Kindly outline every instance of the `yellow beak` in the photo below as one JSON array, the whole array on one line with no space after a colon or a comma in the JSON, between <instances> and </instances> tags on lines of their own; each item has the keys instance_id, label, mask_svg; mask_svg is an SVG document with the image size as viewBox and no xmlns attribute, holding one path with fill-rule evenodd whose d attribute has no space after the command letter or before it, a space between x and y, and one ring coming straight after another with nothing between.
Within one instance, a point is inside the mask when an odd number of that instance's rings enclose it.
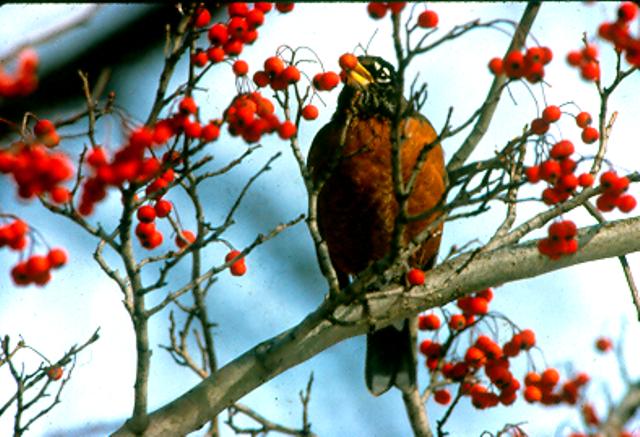
<instances>
[{"instance_id":1,"label":"yellow beak","mask_svg":"<svg viewBox=\"0 0 640 437\"><path fill-rule=\"evenodd\" d=\"M347 83L351 86L357 86L363 88L374 82L374 79L370 72L359 62L354 68L346 72L347 76Z\"/></svg>"}]
</instances>

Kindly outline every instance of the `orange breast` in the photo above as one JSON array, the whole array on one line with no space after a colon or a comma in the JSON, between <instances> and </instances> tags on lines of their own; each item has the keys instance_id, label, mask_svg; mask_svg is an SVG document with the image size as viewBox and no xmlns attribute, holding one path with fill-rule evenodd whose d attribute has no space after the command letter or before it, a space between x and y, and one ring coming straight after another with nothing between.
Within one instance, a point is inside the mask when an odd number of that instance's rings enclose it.
<instances>
[{"instance_id":1,"label":"orange breast","mask_svg":"<svg viewBox=\"0 0 640 437\"><path fill-rule=\"evenodd\" d=\"M390 121L372 118L363 120L353 120L347 132L346 141L340 162L322 188L318 200L318 216L320 231L327 242L332 260L337 270L344 273L357 273L389 252L398 208L392 184L391 159ZM409 200L409 213L414 214L433 208L445 193L446 179L442 148L438 145L429 152L428 157L420 172L415 188ZM402 131L404 135L401 151L403 176L407 182L421 149L435 139L437 135L426 119L415 117L405 121ZM317 134L309 154L309 167L316 177L327 169L330 159L340 144L341 127L332 121ZM425 267L437 252L440 239L439 234L426 241L411 261L414 266ZM436 217L432 216L425 220L408 225L404 236L405 242L416 236Z\"/></svg>"}]
</instances>

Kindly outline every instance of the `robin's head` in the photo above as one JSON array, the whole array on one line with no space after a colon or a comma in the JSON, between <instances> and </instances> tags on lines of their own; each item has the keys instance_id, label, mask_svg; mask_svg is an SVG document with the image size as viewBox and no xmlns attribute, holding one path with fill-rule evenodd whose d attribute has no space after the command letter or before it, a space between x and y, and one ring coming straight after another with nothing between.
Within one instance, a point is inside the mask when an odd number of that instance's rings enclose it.
<instances>
[{"instance_id":1,"label":"robin's head","mask_svg":"<svg viewBox=\"0 0 640 437\"><path fill-rule=\"evenodd\" d=\"M389 116L393 115L399 89L397 73L392 65L380 57L372 56L359 56L356 67L346 72L346 83L338 99L338 107L336 114L342 113L351 106L360 116Z\"/></svg>"}]
</instances>

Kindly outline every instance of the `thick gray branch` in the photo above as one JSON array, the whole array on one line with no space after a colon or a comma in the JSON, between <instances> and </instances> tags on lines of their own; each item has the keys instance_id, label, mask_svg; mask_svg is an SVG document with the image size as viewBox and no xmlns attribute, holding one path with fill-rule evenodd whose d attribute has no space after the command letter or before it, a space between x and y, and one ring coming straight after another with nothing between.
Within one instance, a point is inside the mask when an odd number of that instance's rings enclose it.
<instances>
[{"instance_id":1,"label":"thick gray branch","mask_svg":"<svg viewBox=\"0 0 640 437\"><path fill-rule=\"evenodd\" d=\"M331 346L347 338L366 333L369 329L369 320L376 320L381 327L397 319L405 318L423 310L443 305L462 295L487 287L532 277L590 261L618 256L640 250L640 216L582 229L579 234L580 250L574 255L552 261L540 255L533 241L484 253L464 253L430 271L425 285L405 290L401 285L392 285L383 290L368 295L369 319L365 315L361 303L340 306L333 310L331 301L327 300L296 326L254 347L219 370L180 397L151 414L146 436L183 435L204 425L210 419L251 391L288 369L310 358ZM130 431L123 427L113 435L120 436L133 436Z\"/></svg>"}]
</instances>

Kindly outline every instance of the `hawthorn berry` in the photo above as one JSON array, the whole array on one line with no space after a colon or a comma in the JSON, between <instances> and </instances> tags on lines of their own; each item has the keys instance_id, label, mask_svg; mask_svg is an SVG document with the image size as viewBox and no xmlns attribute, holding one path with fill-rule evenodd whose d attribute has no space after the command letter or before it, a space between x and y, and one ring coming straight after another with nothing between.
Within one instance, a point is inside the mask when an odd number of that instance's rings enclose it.
<instances>
[{"instance_id":1,"label":"hawthorn berry","mask_svg":"<svg viewBox=\"0 0 640 437\"><path fill-rule=\"evenodd\" d=\"M619 197L616 202L616 205L621 212L627 213L631 211L636 207L637 203L635 197L629 194L624 194Z\"/></svg>"},{"instance_id":2,"label":"hawthorn berry","mask_svg":"<svg viewBox=\"0 0 640 437\"><path fill-rule=\"evenodd\" d=\"M272 3L270 2L256 2L255 4L254 2L254 7L259 10L266 14L272 10Z\"/></svg>"},{"instance_id":3,"label":"hawthorn berry","mask_svg":"<svg viewBox=\"0 0 640 437\"><path fill-rule=\"evenodd\" d=\"M230 17L244 17L248 13L249 9L247 2L230 2L227 7L228 13Z\"/></svg>"},{"instance_id":4,"label":"hawthorn berry","mask_svg":"<svg viewBox=\"0 0 640 437\"><path fill-rule=\"evenodd\" d=\"M179 106L179 111L185 114L195 114L197 111L197 105L193 97L189 96L186 96L180 101Z\"/></svg>"},{"instance_id":5,"label":"hawthorn berry","mask_svg":"<svg viewBox=\"0 0 640 437\"><path fill-rule=\"evenodd\" d=\"M248 11L245 17L250 29L254 29L260 26L264 23L264 12L257 8L255 8Z\"/></svg>"},{"instance_id":6,"label":"hawthorn berry","mask_svg":"<svg viewBox=\"0 0 640 437\"><path fill-rule=\"evenodd\" d=\"M293 123L289 120L285 120L278 128L278 135L279 135L281 139L285 140L289 139L295 135L297 130L297 129L294 123Z\"/></svg>"},{"instance_id":7,"label":"hawthorn berry","mask_svg":"<svg viewBox=\"0 0 640 437\"><path fill-rule=\"evenodd\" d=\"M153 208L155 212L155 215L160 218L164 218L168 216L172 209L172 205L169 201L162 199L158 199L155 204Z\"/></svg>"},{"instance_id":8,"label":"hawthorn berry","mask_svg":"<svg viewBox=\"0 0 640 437\"><path fill-rule=\"evenodd\" d=\"M585 188L589 187L593 185L595 179L593 175L589 173L583 173L578 176L578 181L579 185Z\"/></svg>"},{"instance_id":9,"label":"hawthorn berry","mask_svg":"<svg viewBox=\"0 0 640 437\"><path fill-rule=\"evenodd\" d=\"M613 343L610 338L604 337L599 337L596 341L596 348L601 352L607 352L613 349Z\"/></svg>"},{"instance_id":10,"label":"hawthorn berry","mask_svg":"<svg viewBox=\"0 0 640 437\"><path fill-rule=\"evenodd\" d=\"M156 217L156 211L152 206L148 205L144 205L137 209L137 217L140 222L145 223L150 223L154 221Z\"/></svg>"},{"instance_id":11,"label":"hawthorn berry","mask_svg":"<svg viewBox=\"0 0 640 437\"><path fill-rule=\"evenodd\" d=\"M270 84L270 79L268 74L264 71L257 71L253 76L253 80L256 85L261 88L265 87Z\"/></svg>"},{"instance_id":12,"label":"hawthorn berry","mask_svg":"<svg viewBox=\"0 0 640 437\"><path fill-rule=\"evenodd\" d=\"M466 325L466 320L464 315L462 314L456 314L452 316L451 317L448 324L451 329L454 330L459 330L463 329Z\"/></svg>"},{"instance_id":13,"label":"hawthorn berry","mask_svg":"<svg viewBox=\"0 0 640 437\"><path fill-rule=\"evenodd\" d=\"M199 28L199 27L207 26L211 19L211 15L208 9L204 8L205 7L201 7L196 10L196 11L194 15L194 26Z\"/></svg>"},{"instance_id":14,"label":"hawthorn berry","mask_svg":"<svg viewBox=\"0 0 640 437\"><path fill-rule=\"evenodd\" d=\"M591 124L592 123L592 119L591 115L587 112L583 112L585 111L579 113L576 117L576 123L579 127L584 128Z\"/></svg>"},{"instance_id":15,"label":"hawthorn berry","mask_svg":"<svg viewBox=\"0 0 640 437\"><path fill-rule=\"evenodd\" d=\"M56 269L61 267L67 263L68 258L67 254L63 249L59 248L53 248L48 252L47 257L50 267Z\"/></svg>"},{"instance_id":16,"label":"hawthorn berry","mask_svg":"<svg viewBox=\"0 0 640 437\"><path fill-rule=\"evenodd\" d=\"M306 120L314 120L318 117L319 113L319 112L316 106L310 104L305 106L301 109L301 113L302 117Z\"/></svg>"},{"instance_id":17,"label":"hawthorn berry","mask_svg":"<svg viewBox=\"0 0 640 437\"><path fill-rule=\"evenodd\" d=\"M550 388L554 386L558 383L560 377L558 371L553 368L548 368L542 372L541 377L540 383L543 387Z\"/></svg>"},{"instance_id":18,"label":"hawthorn berry","mask_svg":"<svg viewBox=\"0 0 640 437\"><path fill-rule=\"evenodd\" d=\"M220 129L218 125L214 122L210 122L204 126L201 130L200 139L205 142L210 142L215 140L219 137Z\"/></svg>"},{"instance_id":19,"label":"hawthorn berry","mask_svg":"<svg viewBox=\"0 0 640 437\"><path fill-rule=\"evenodd\" d=\"M292 84L298 82L300 79L300 72L295 66L291 65L289 65L284 69L280 75L282 80L284 80L284 82L288 84Z\"/></svg>"},{"instance_id":20,"label":"hawthorn berry","mask_svg":"<svg viewBox=\"0 0 640 437\"><path fill-rule=\"evenodd\" d=\"M417 22L419 27L424 28L435 28L438 24L439 18L438 14L434 11L430 10L424 10L418 17Z\"/></svg>"},{"instance_id":21,"label":"hawthorn berry","mask_svg":"<svg viewBox=\"0 0 640 437\"><path fill-rule=\"evenodd\" d=\"M411 285L423 285L425 280L425 273L422 269L413 268L408 271L407 275L407 279Z\"/></svg>"},{"instance_id":22,"label":"hawthorn berry","mask_svg":"<svg viewBox=\"0 0 640 437\"><path fill-rule=\"evenodd\" d=\"M196 240L196 236L192 231L188 230L182 230L179 235L176 235L175 239L175 243L178 248L182 249L192 243Z\"/></svg>"},{"instance_id":23,"label":"hawthorn berry","mask_svg":"<svg viewBox=\"0 0 640 437\"><path fill-rule=\"evenodd\" d=\"M581 64L580 69L582 78L589 81L594 81L599 80L600 76L600 69L599 64L595 61L591 61Z\"/></svg>"},{"instance_id":24,"label":"hawthorn berry","mask_svg":"<svg viewBox=\"0 0 640 437\"><path fill-rule=\"evenodd\" d=\"M235 61L232 67L234 74L239 77L244 76L248 73L249 69L249 67L247 63L243 60L238 60L236 61Z\"/></svg>"},{"instance_id":25,"label":"hawthorn berry","mask_svg":"<svg viewBox=\"0 0 640 437\"><path fill-rule=\"evenodd\" d=\"M593 143L598 140L599 136L599 133L597 129L593 127L589 126L588 126L583 129L581 136L582 140L586 143L589 144Z\"/></svg>"},{"instance_id":26,"label":"hawthorn berry","mask_svg":"<svg viewBox=\"0 0 640 437\"><path fill-rule=\"evenodd\" d=\"M434 313L427 314L420 314L418 317L418 329L423 330L436 330L440 328L441 324L440 318Z\"/></svg>"},{"instance_id":27,"label":"hawthorn berry","mask_svg":"<svg viewBox=\"0 0 640 437\"><path fill-rule=\"evenodd\" d=\"M51 266L49 261L46 256L37 255L33 255L27 260L26 271L28 275L32 278L36 278L47 273Z\"/></svg>"},{"instance_id":28,"label":"hawthorn berry","mask_svg":"<svg viewBox=\"0 0 640 437\"><path fill-rule=\"evenodd\" d=\"M439 389L434 392L434 401L442 405L446 405L450 402L452 397L450 392L446 389Z\"/></svg>"},{"instance_id":29,"label":"hawthorn berry","mask_svg":"<svg viewBox=\"0 0 640 437\"><path fill-rule=\"evenodd\" d=\"M525 169L525 175L530 183L534 183L534 184L540 181L541 180L540 171L540 167L536 165L536 166L529 167Z\"/></svg>"},{"instance_id":30,"label":"hawthorn berry","mask_svg":"<svg viewBox=\"0 0 640 437\"><path fill-rule=\"evenodd\" d=\"M49 379L53 381L57 381L61 379L63 375L63 371L62 367L58 366L52 366L48 368L46 372Z\"/></svg>"},{"instance_id":31,"label":"hawthorn berry","mask_svg":"<svg viewBox=\"0 0 640 437\"><path fill-rule=\"evenodd\" d=\"M618 12L617 12L619 20L625 22L629 22L633 20L636 16L638 11L638 7L634 2L629 1L622 3L619 7Z\"/></svg>"},{"instance_id":32,"label":"hawthorn berry","mask_svg":"<svg viewBox=\"0 0 640 437\"><path fill-rule=\"evenodd\" d=\"M525 329L519 333L521 341L521 348L525 350L531 349L535 345L536 341L535 334L531 329Z\"/></svg>"},{"instance_id":33,"label":"hawthorn berry","mask_svg":"<svg viewBox=\"0 0 640 437\"><path fill-rule=\"evenodd\" d=\"M314 77L313 82L315 88L320 91L329 91L336 87L340 83L340 79L339 75L334 72L328 71L330 72L320 73Z\"/></svg>"},{"instance_id":34,"label":"hawthorn berry","mask_svg":"<svg viewBox=\"0 0 640 437\"><path fill-rule=\"evenodd\" d=\"M55 131L55 125L49 120L45 119L41 119L35 124L34 128L34 132L36 136L40 137Z\"/></svg>"},{"instance_id":35,"label":"hawthorn berry","mask_svg":"<svg viewBox=\"0 0 640 437\"><path fill-rule=\"evenodd\" d=\"M562 140L552 146L550 152L550 156L555 159L560 160L568 157L573 154L575 150L574 145L570 141L566 140Z\"/></svg>"},{"instance_id":36,"label":"hawthorn berry","mask_svg":"<svg viewBox=\"0 0 640 437\"><path fill-rule=\"evenodd\" d=\"M342 69L346 71L352 70L353 69L357 66L358 62L358 60L356 56L351 53L345 53L339 57L339 64L341 68Z\"/></svg>"},{"instance_id":37,"label":"hawthorn berry","mask_svg":"<svg viewBox=\"0 0 640 437\"><path fill-rule=\"evenodd\" d=\"M559 120L561 116L561 111L559 107L554 105L550 105L544 109L542 113L542 117L547 123L551 123Z\"/></svg>"},{"instance_id":38,"label":"hawthorn berry","mask_svg":"<svg viewBox=\"0 0 640 437\"><path fill-rule=\"evenodd\" d=\"M605 193L597 197L596 202L597 209L603 212L607 212L611 211L616 207L618 196L611 194Z\"/></svg>"},{"instance_id":39,"label":"hawthorn berry","mask_svg":"<svg viewBox=\"0 0 640 437\"><path fill-rule=\"evenodd\" d=\"M550 126L548 122L541 118L535 118L531 123L531 130L534 134L539 135L543 135L549 130Z\"/></svg>"},{"instance_id":40,"label":"hawthorn berry","mask_svg":"<svg viewBox=\"0 0 640 437\"><path fill-rule=\"evenodd\" d=\"M522 77L524 73L524 58L522 53L517 50L513 50L507 54L503 60L503 67L506 74L509 78L516 79Z\"/></svg>"},{"instance_id":41,"label":"hawthorn berry","mask_svg":"<svg viewBox=\"0 0 640 437\"><path fill-rule=\"evenodd\" d=\"M532 403L539 402L542 398L542 394L541 390L537 387L532 385L530 385L525 388L524 393L524 397L527 402Z\"/></svg>"},{"instance_id":42,"label":"hawthorn berry","mask_svg":"<svg viewBox=\"0 0 640 437\"><path fill-rule=\"evenodd\" d=\"M223 51L228 55L232 56L236 56L240 54L243 50L243 44L242 40L236 39L229 39L223 46Z\"/></svg>"},{"instance_id":43,"label":"hawthorn berry","mask_svg":"<svg viewBox=\"0 0 640 437\"><path fill-rule=\"evenodd\" d=\"M560 176L561 172L561 168L559 162L554 159L548 159L540 164L540 178L548 182L553 182Z\"/></svg>"},{"instance_id":44,"label":"hawthorn berry","mask_svg":"<svg viewBox=\"0 0 640 437\"><path fill-rule=\"evenodd\" d=\"M242 17L238 16L232 16L227 24L227 29L230 37L236 39L241 39L248 30L248 24L246 20Z\"/></svg>"},{"instance_id":45,"label":"hawthorn berry","mask_svg":"<svg viewBox=\"0 0 640 437\"><path fill-rule=\"evenodd\" d=\"M291 12L294 8L294 3L292 2L277 2L276 1L275 6L278 11L282 13L286 13Z\"/></svg>"},{"instance_id":46,"label":"hawthorn berry","mask_svg":"<svg viewBox=\"0 0 640 437\"><path fill-rule=\"evenodd\" d=\"M278 57L274 56L266 59L264 63L264 71L271 77L279 75L285 68L284 62Z\"/></svg>"},{"instance_id":47,"label":"hawthorn berry","mask_svg":"<svg viewBox=\"0 0 640 437\"><path fill-rule=\"evenodd\" d=\"M386 3L373 1L368 3L367 7L367 11L370 17L374 19L380 19L385 16L387 11L387 7Z\"/></svg>"},{"instance_id":48,"label":"hawthorn berry","mask_svg":"<svg viewBox=\"0 0 640 437\"><path fill-rule=\"evenodd\" d=\"M206 53L208 58L212 63L216 63L220 62L225 59L226 54L223 48L217 47L212 47L208 49L207 49Z\"/></svg>"},{"instance_id":49,"label":"hawthorn berry","mask_svg":"<svg viewBox=\"0 0 640 437\"><path fill-rule=\"evenodd\" d=\"M579 66L581 63L583 58L581 53L578 51L570 51L567 55L567 62L572 66Z\"/></svg>"},{"instance_id":50,"label":"hawthorn berry","mask_svg":"<svg viewBox=\"0 0 640 437\"><path fill-rule=\"evenodd\" d=\"M502 58L496 57L495 57L490 60L488 65L489 69L494 75L498 75L503 74L503 62Z\"/></svg>"}]
</instances>

